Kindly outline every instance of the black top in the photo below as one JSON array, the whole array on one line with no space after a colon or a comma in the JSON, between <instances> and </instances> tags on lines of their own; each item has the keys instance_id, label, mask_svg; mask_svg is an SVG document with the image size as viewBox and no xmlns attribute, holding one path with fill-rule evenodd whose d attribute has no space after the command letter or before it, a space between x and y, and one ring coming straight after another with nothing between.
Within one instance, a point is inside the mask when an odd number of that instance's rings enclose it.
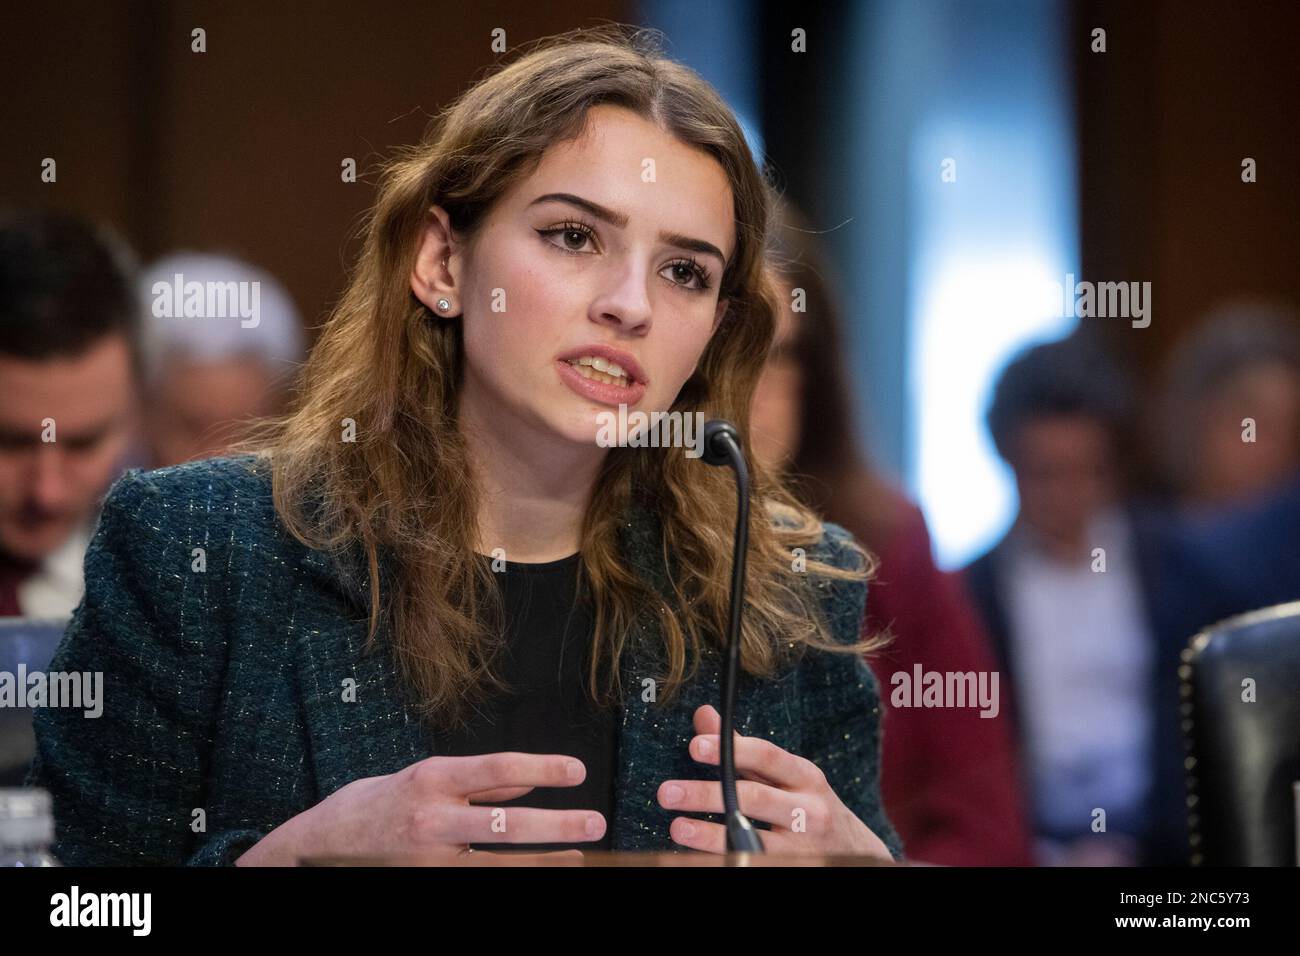
<instances>
[{"instance_id":1,"label":"black top","mask_svg":"<svg viewBox=\"0 0 1300 956\"><path fill-rule=\"evenodd\" d=\"M505 619L506 645L493 668L511 690L495 695L468 716L468 726L442 730L437 736L435 753L458 756L507 751L567 754L584 762L587 776L580 785L568 787L538 787L520 797L496 806L596 810L606 818L605 836L599 841L564 844L471 844L481 850L610 849L613 830L614 785L617 751L617 712L613 707L597 708L587 688L594 623L589 601L574 603L581 554L575 554L557 561L538 564L511 562L493 576L501 589Z\"/></svg>"}]
</instances>

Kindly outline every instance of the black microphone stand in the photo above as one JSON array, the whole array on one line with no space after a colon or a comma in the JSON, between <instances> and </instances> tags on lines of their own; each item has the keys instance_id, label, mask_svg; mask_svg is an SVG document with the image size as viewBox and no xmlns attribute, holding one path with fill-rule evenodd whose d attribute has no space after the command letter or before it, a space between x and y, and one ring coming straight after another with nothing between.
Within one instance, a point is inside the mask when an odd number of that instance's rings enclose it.
<instances>
[{"instance_id":1,"label":"black microphone stand","mask_svg":"<svg viewBox=\"0 0 1300 956\"><path fill-rule=\"evenodd\" d=\"M730 465L735 474L738 494L737 519L734 540L730 614L726 661L722 690L720 767L726 826L726 847L729 852L762 853L764 849L758 832L740 811L736 791L736 774L733 735L734 706L740 659L741 631L749 520L749 474L737 431L730 422L716 418L704 424L704 460L712 466Z\"/></svg>"}]
</instances>

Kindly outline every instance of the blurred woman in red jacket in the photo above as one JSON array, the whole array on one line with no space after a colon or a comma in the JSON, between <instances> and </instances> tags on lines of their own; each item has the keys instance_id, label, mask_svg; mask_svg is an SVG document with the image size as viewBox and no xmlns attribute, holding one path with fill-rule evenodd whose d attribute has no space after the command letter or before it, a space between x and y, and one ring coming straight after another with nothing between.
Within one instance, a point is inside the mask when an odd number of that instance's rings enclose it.
<instances>
[{"instance_id":1,"label":"blurred woman in red jacket","mask_svg":"<svg viewBox=\"0 0 1300 956\"><path fill-rule=\"evenodd\" d=\"M868 661L881 684L881 697L885 704L882 789L886 808L913 859L947 865L1029 865L1033 862L1022 789L1005 705L991 718L976 707L889 706L894 674L914 675L916 664L925 672L992 672L996 667L988 642L958 580L934 566L928 530L920 510L876 473L857 443L851 394L843 365L841 323L826 260L800 214L784 202L778 209L772 265L785 302L772 352L755 396L751 429L754 454L771 466L783 466L800 496L829 519L846 527L880 561L867 600L867 625L893 635L894 641ZM801 290L802 313L795 313L795 290Z\"/></svg>"}]
</instances>

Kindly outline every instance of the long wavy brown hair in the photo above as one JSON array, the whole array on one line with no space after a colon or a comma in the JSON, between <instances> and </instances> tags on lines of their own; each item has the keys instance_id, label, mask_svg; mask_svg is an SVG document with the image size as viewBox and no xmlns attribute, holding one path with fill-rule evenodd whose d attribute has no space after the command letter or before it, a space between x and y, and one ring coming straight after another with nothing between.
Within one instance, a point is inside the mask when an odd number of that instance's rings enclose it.
<instances>
[{"instance_id":1,"label":"long wavy brown hair","mask_svg":"<svg viewBox=\"0 0 1300 956\"><path fill-rule=\"evenodd\" d=\"M370 643L386 630L413 702L426 718L456 722L492 687L501 687L493 665L503 640L501 597L487 562L474 559L478 494L457 420L464 320L436 317L412 294L409 282L427 209L437 203L470 242L497 198L533 170L548 147L581 135L589 108L601 103L625 107L715 158L728 175L734 199L737 248L719 284L728 309L671 410L730 419L747 445L750 401L775 332L776 289L763 264L773 186L758 166L731 111L713 88L689 69L662 56L659 33L616 25L570 32L538 42L473 85L434 118L420 144L405 148L380 167L376 202L361 225L362 247L344 293L326 323L304 371L299 394L288 417L265 424L249 446L270 460L276 509L293 535L308 546L339 554L352 551L369 595ZM620 699L618 662L639 614L655 613L663 633L661 699L667 703L694 674L702 654L723 645L728 623L735 489L729 470L708 467L676 449L610 448L582 522L580 591L592 605L595 625L588 686L595 701ZM875 643L838 644L828 635L813 579L866 580L871 561L859 547L857 568L840 568L813 560L807 549L822 538L822 522L752 461L752 509L741 667L751 675L772 676L787 654L809 646L858 654ZM636 503L654 509L671 593L658 592L628 565L618 534ZM340 440L345 418L356 421L356 441ZM797 548L806 549L806 572L797 573Z\"/></svg>"}]
</instances>

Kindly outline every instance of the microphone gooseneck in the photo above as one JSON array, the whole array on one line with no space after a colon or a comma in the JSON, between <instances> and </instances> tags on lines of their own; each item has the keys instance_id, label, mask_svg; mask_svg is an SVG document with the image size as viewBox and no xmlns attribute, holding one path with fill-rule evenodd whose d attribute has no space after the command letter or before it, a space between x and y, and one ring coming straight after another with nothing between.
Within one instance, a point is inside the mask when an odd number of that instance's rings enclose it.
<instances>
[{"instance_id":1,"label":"microphone gooseneck","mask_svg":"<svg viewBox=\"0 0 1300 956\"><path fill-rule=\"evenodd\" d=\"M727 655L722 688L720 768L726 826L726 847L729 852L761 853L764 849L758 832L740 811L736 791L736 774L733 737L734 705L740 660L741 630L749 521L749 474L736 428L729 421L714 419L705 423L703 460L712 466L730 465L735 475L738 499L733 558L730 615L727 645Z\"/></svg>"}]
</instances>

